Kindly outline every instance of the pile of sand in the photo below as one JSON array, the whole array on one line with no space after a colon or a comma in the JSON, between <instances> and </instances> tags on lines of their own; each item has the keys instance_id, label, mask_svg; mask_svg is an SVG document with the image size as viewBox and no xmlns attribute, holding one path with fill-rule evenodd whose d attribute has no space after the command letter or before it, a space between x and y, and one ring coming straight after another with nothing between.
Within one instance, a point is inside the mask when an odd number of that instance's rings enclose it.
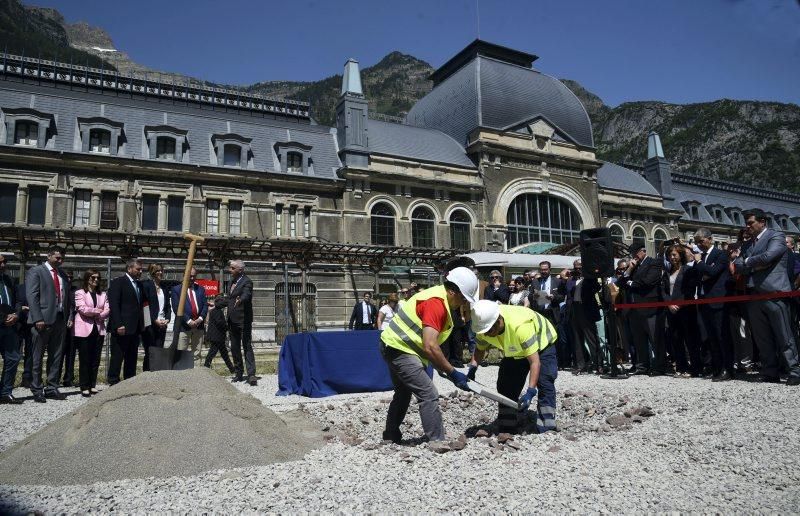
<instances>
[{"instance_id":1,"label":"pile of sand","mask_svg":"<svg viewBox=\"0 0 800 516\"><path fill-rule=\"evenodd\" d=\"M142 374L106 390L72 413L59 419L0 454L0 484L45 484L52 485L81 484L128 478L183 476L218 469L226 469L297 460L324 442L317 424L293 414L290 424L251 396L241 393L226 381L204 368L183 371L164 371Z\"/></svg>"}]
</instances>

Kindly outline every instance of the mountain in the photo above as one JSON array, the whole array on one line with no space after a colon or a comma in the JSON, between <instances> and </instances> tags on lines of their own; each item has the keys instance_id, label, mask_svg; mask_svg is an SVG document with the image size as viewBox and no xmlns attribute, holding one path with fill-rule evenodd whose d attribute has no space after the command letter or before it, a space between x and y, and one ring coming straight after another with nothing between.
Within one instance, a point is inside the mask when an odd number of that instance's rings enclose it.
<instances>
[{"instance_id":1,"label":"mountain","mask_svg":"<svg viewBox=\"0 0 800 516\"><path fill-rule=\"evenodd\" d=\"M432 84L427 78L434 69L431 65L412 56L395 51L384 57L379 63L361 70L363 89L368 100L371 112L398 117L404 116L414 103L430 91ZM335 125L335 106L341 91L342 75L335 75L317 82L297 82L275 81L259 83L246 87L245 91L310 102L315 118L322 124Z\"/></svg>"},{"instance_id":2,"label":"mountain","mask_svg":"<svg viewBox=\"0 0 800 516\"><path fill-rule=\"evenodd\" d=\"M652 129L660 134L665 153L675 170L713 178L728 180L800 193L800 182L797 177L800 166L800 105L773 102L724 100L684 105L653 101L628 102L615 107L606 106L603 100L573 80L561 79L583 103L592 121L598 159L615 162L642 163L646 157L646 135ZM68 24L57 10L25 6L17 0L0 0L0 49L7 45L8 51L63 60L131 73L149 73L213 85L198 79L156 70L135 62L122 49L116 49L109 34L84 22ZM433 70L430 64L406 54L393 51L376 64L362 69L362 82L373 114L402 118L414 103L430 91L432 84L427 78ZM261 82L247 86L222 86L255 93L310 102L314 116L321 124L334 125L335 109L341 87L341 74L312 82L280 81Z\"/></svg>"}]
</instances>

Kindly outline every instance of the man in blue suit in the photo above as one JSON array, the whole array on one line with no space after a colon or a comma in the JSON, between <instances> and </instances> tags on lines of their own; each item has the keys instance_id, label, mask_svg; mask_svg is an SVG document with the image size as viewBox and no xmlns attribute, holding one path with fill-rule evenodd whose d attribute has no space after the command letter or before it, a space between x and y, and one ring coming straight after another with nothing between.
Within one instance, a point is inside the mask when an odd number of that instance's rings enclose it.
<instances>
[{"instance_id":1,"label":"man in blue suit","mask_svg":"<svg viewBox=\"0 0 800 516\"><path fill-rule=\"evenodd\" d=\"M695 255L694 267L701 281L698 291L698 298L704 298L723 297L729 295L728 288L730 284L729 259L727 253L715 247L711 231L706 228L700 228L695 232L694 239L695 243L701 252ZM732 343L730 336L726 305L722 303L699 305L699 315L706 332L710 346L713 372L712 382L727 381L734 378L734 355Z\"/></svg>"},{"instance_id":2,"label":"man in blue suit","mask_svg":"<svg viewBox=\"0 0 800 516\"><path fill-rule=\"evenodd\" d=\"M736 271L747 276L747 285L751 292L758 294L792 291L787 270L788 260L788 250L783 232L768 229L768 219L762 210L753 210L745 213L746 223L753 237L743 249L732 254ZM788 385L800 385L800 360L798 356L798 349L791 323L791 312L787 300L781 298L748 303L748 312L754 338L760 350L762 382L779 383L779 356L783 356L789 372Z\"/></svg>"},{"instance_id":3,"label":"man in blue suit","mask_svg":"<svg viewBox=\"0 0 800 516\"><path fill-rule=\"evenodd\" d=\"M196 270L193 266L190 272L190 280L184 310L184 315L182 319L175 318L175 324L183 324L178 340L177 349L181 351L191 348L196 367L202 362L201 346L204 336L204 323L208 310L205 289L196 283ZM177 313L182 285L178 284L172 289L171 302L174 312Z\"/></svg>"}]
</instances>

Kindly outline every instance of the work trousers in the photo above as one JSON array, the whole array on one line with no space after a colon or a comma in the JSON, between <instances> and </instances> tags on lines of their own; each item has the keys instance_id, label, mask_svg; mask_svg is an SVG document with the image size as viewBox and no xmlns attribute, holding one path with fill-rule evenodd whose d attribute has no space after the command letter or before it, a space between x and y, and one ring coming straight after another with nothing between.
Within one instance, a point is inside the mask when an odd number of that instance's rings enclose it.
<instances>
[{"instance_id":1,"label":"work trousers","mask_svg":"<svg viewBox=\"0 0 800 516\"><path fill-rule=\"evenodd\" d=\"M104 336L100 335L96 325L89 336L85 337L73 337L73 339L78 351L79 363L79 385L81 390L85 391L96 387L97 378Z\"/></svg>"},{"instance_id":2,"label":"work trousers","mask_svg":"<svg viewBox=\"0 0 800 516\"><path fill-rule=\"evenodd\" d=\"M600 364L601 347L597 327L595 321L590 321L586 316L582 303L575 302L572 306L572 321L574 352L575 356L576 366L579 370L588 370L597 369Z\"/></svg>"},{"instance_id":3,"label":"work trousers","mask_svg":"<svg viewBox=\"0 0 800 516\"><path fill-rule=\"evenodd\" d=\"M236 370L234 365L231 361L225 341L218 342L212 341L210 343L210 348L206 356L204 364L205 367L210 368L212 363L212 361L218 352L231 373L234 375Z\"/></svg>"},{"instance_id":4,"label":"work trousers","mask_svg":"<svg viewBox=\"0 0 800 516\"><path fill-rule=\"evenodd\" d=\"M20 359L19 346L19 342L15 326L8 326L2 325L0 328L0 356L2 356L3 362L2 373L0 377L0 396L4 396L11 395Z\"/></svg>"},{"instance_id":5,"label":"work trousers","mask_svg":"<svg viewBox=\"0 0 800 516\"><path fill-rule=\"evenodd\" d=\"M665 353L663 341L663 336L659 331L659 318L664 316L659 312L652 313L648 310L631 309L629 316L631 331L635 343L636 353L636 361L635 368L636 372L650 372L658 374L665 373Z\"/></svg>"},{"instance_id":6,"label":"work trousers","mask_svg":"<svg viewBox=\"0 0 800 516\"><path fill-rule=\"evenodd\" d=\"M735 372L733 368L734 362L733 344L728 333L729 323L726 315L726 311L723 307L713 308L709 305L698 305L699 313L706 331L710 346L712 367L714 374L719 374L726 371L732 374Z\"/></svg>"},{"instance_id":7,"label":"work trousers","mask_svg":"<svg viewBox=\"0 0 800 516\"><path fill-rule=\"evenodd\" d=\"M778 299L752 302L748 303L749 319L752 325L753 336L758 346L761 363L761 374L766 377L778 379L780 370L779 355L782 355L789 371L789 377L800 377L800 363L798 357L798 350L790 319L790 312L787 301Z\"/></svg>"},{"instance_id":8,"label":"work trousers","mask_svg":"<svg viewBox=\"0 0 800 516\"><path fill-rule=\"evenodd\" d=\"M166 339L167 328L158 328L155 324L151 324L142 332L142 342L144 349L143 371L150 371L149 361L150 359L150 347L164 348Z\"/></svg>"},{"instance_id":9,"label":"work trousers","mask_svg":"<svg viewBox=\"0 0 800 516\"><path fill-rule=\"evenodd\" d=\"M556 430L556 394L555 383L558 373L558 364L557 353L554 345L550 345L539 353L540 365L540 371L537 386L538 392L536 426L539 433ZM518 399L523 389L527 386L526 382L530 368L530 364L526 358L503 358L500 364L496 386L498 393L512 400ZM515 409L498 403L498 428L500 432L514 433L518 430L520 413Z\"/></svg>"},{"instance_id":10,"label":"work trousers","mask_svg":"<svg viewBox=\"0 0 800 516\"><path fill-rule=\"evenodd\" d=\"M31 391L35 394L42 394L43 390L47 394L59 392L63 348L66 329L66 321L60 313L53 324L45 327L41 332L34 325L32 329L32 368ZM42 366L45 350L47 350L46 373L46 386L42 386Z\"/></svg>"},{"instance_id":11,"label":"work trousers","mask_svg":"<svg viewBox=\"0 0 800 516\"><path fill-rule=\"evenodd\" d=\"M245 321L243 325L236 324L228 320L229 333L231 346L231 351L236 377L242 377L244 369L245 364L248 378L256 376L256 370L254 354L252 344L252 322ZM242 359L244 350L244 366Z\"/></svg>"},{"instance_id":12,"label":"work trousers","mask_svg":"<svg viewBox=\"0 0 800 516\"><path fill-rule=\"evenodd\" d=\"M67 330L65 333L62 357L63 378L62 383L63 386L72 386L74 383L74 376L75 362L77 350L71 330Z\"/></svg>"},{"instance_id":13,"label":"work trousers","mask_svg":"<svg viewBox=\"0 0 800 516\"><path fill-rule=\"evenodd\" d=\"M394 388L394 394L388 409L384 438L398 443L402 435L400 426L405 417L413 394L417 399L423 430L427 438L431 441L445 440L445 433L438 401L438 392L419 357L415 355L404 353L381 343L381 352L384 359L387 363Z\"/></svg>"},{"instance_id":14,"label":"work trousers","mask_svg":"<svg viewBox=\"0 0 800 516\"><path fill-rule=\"evenodd\" d=\"M140 338L140 334L120 336L112 333L111 344L111 352L109 368L107 375L108 385L114 385L120 381L120 370L124 379L133 378L136 374L137 361Z\"/></svg>"}]
</instances>

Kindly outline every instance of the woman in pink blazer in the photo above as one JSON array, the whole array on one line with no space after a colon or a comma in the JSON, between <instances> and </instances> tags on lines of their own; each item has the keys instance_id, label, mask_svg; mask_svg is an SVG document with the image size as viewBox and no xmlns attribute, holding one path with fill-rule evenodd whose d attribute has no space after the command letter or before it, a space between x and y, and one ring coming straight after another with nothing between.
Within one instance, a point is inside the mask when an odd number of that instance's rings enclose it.
<instances>
[{"instance_id":1,"label":"woman in pink blazer","mask_svg":"<svg viewBox=\"0 0 800 516\"><path fill-rule=\"evenodd\" d=\"M72 330L79 354L79 381L82 396L87 397L98 392L96 388L96 383L103 341L106 331L105 327L109 312L109 306L105 295L100 288L100 273L94 269L89 269L84 273L82 289L78 289L75 293L75 318Z\"/></svg>"}]
</instances>

